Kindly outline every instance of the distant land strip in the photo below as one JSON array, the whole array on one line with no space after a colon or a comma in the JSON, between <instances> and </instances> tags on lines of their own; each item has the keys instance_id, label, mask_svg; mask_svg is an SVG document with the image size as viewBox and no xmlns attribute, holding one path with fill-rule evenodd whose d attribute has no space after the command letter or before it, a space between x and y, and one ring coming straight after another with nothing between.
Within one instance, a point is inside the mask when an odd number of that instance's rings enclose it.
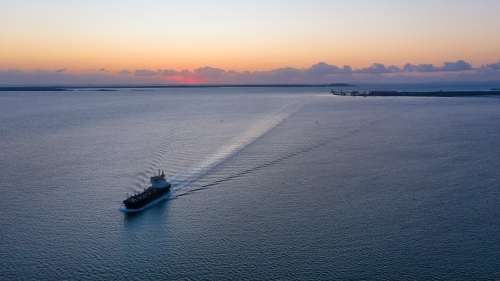
<instances>
[{"instance_id":1,"label":"distant land strip","mask_svg":"<svg viewBox=\"0 0 500 281\"><path fill-rule=\"evenodd\" d=\"M330 93L334 95L343 96L351 96L374 97L487 97L500 98L500 90L493 89L488 91L420 91L372 91L361 93L354 91L350 93L346 92L334 92L333 89Z\"/></svg>"},{"instance_id":2,"label":"distant land strip","mask_svg":"<svg viewBox=\"0 0 500 281\"><path fill-rule=\"evenodd\" d=\"M43 86L24 86L16 87L18 86L15 86L11 87L0 87L0 91L67 91L67 89L63 87Z\"/></svg>"},{"instance_id":3,"label":"distant land strip","mask_svg":"<svg viewBox=\"0 0 500 281\"><path fill-rule=\"evenodd\" d=\"M0 86L0 92L5 91L72 91L76 90L81 91L117 91L114 89L151 89L174 88L223 88L227 87L238 88L246 88L269 87L279 88L292 87L326 87L330 88L339 87L350 87L354 85L343 83L335 83L331 84L257 84L248 84L228 85L224 84L218 85L134 85L106 85L94 86L95 85L84 86ZM500 89L493 88L489 90L467 91L379 91L371 91L361 93L357 91L347 92L337 92L332 89L330 93L340 96L386 97L487 97L500 98Z\"/></svg>"},{"instance_id":4,"label":"distant land strip","mask_svg":"<svg viewBox=\"0 0 500 281\"><path fill-rule=\"evenodd\" d=\"M78 86L6 86L4 87L0 86L0 91L71 91L77 89L88 89L94 91L106 91L106 89L121 89L125 88L134 89L150 89L173 88L210 88L233 87L241 88L270 87L280 88L281 87L351 87L356 85L354 85L343 83L333 83L329 84L236 84L234 85L228 84L206 85L202 84L192 85L100 85Z\"/></svg>"}]
</instances>

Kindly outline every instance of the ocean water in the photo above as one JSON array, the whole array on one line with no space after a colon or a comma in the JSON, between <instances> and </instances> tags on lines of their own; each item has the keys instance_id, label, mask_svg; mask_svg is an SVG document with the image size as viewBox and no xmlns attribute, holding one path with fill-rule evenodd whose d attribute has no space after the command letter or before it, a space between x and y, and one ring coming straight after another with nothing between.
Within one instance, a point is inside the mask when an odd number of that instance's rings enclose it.
<instances>
[{"instance_id":1,"label":"ocean water","mask_svg":"<svg viewBox=\"0 0 500 281\"><path fill-rule=\"evenodd\" d=\"M500 280L500 99L476 98L345 97L331 96L325 88L203 88L199 89L157 89L149 91L122 89L115 92L74 91L68 92L0 92L0 275L2 280L392 280ZM149 176L158 168L163 169L173 186L168 198L141 212L125 213L118 211L127 195L147 188Z\"/></svg>"}]
</instances>

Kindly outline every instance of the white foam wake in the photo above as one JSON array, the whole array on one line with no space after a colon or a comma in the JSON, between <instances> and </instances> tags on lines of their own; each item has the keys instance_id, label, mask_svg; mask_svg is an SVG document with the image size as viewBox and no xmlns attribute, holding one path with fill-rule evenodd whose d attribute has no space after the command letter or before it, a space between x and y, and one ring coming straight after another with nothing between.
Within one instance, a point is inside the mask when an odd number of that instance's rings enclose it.
<instances>
[{"instance_id":1,"label":"white foam wake","mask_svg":"<svg viewBox=\"0 0 500 281\"><path fill-rule=\"evenodd\" d=\"M208 157L198 164L184 171L172 176L167 181L172 184L172 189L177 190L188 185L203 176L215 167L221 164L239 151L252 143L275 127L292 114L300 109L303 105L296 101L295 101L294 102L287 104L277 111L261 120L257 123L253 125L243 133L233 139L227 144L222 147L212 155Z\"/></svg>"}]
</instances>

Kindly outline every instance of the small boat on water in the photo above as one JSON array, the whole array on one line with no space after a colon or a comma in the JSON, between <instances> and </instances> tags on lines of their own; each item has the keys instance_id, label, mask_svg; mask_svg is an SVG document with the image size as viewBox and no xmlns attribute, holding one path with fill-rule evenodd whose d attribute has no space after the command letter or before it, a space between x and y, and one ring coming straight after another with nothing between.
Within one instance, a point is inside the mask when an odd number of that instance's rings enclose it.
<instances>
[{"instance_id":1,"label":"small boat on water","mask_svg":"<svg viewBox=\"0 0 500 281\"><path fill-rule=\"evenodd\" d=\"M161 197L170 191L171 184L167 182L165 178L165 174L159 170L158 171L158 175L154 174L154 176L150 177L150 181L152 185L146 189L142 192L131 196L123 201L124 205L127 210L137 210L142 208L148 204Z\"/></svg>"}]
</instances>

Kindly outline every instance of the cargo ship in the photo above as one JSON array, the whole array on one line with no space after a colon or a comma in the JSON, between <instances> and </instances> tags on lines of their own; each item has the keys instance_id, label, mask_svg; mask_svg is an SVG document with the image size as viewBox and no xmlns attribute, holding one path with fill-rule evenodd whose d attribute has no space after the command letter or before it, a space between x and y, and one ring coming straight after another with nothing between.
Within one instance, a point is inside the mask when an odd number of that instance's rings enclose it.
<instances>
[{"instance_id":1,"label":"cargo ship","mask_svg":"<svg viewBox=\"0 0 500 281\"><path fill-rule=\"evenodd\" d=\"M167 182L165 178L165 174L159 170L158 171L158 175L154 174L150 179L152 185L146 189L142 192L131 196L123 201L125 206L126 210L138 210L150 203L166 194L170 191L171 184Z\"/></svg>"}]
</instances>

